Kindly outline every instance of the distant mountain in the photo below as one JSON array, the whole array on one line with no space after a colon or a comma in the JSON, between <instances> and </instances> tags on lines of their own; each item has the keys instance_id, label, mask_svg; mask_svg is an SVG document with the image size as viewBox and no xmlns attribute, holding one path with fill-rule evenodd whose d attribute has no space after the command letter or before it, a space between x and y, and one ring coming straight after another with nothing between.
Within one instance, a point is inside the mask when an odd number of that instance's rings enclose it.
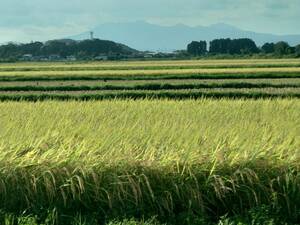
<instances>
[{"instance_id":1,"label":"distant mountain","mask_svg":"<svg viewBox=\"0 0 300 225\"><path fill-rule=\"evenodd\" d=\"M164 51L169 51L181 49L185 49L187 44L193 40L205 40L210 41L217 38L251 38L260 46L266 42L271 42L286 41L291 45L295 45L300 43L300 35L278 35L263 33L259 33L242 30L233 26L221 23L216 24L209 26L200 26L192 27L181 24L173 26L163 26L151 24L141 21L137 22L125 23L108 23L97 26L93 30L95 37L102 39L112 40L116 42L120 42L139 50ZM89 31L69 38L79 40L89 38Z\"/></svg>"}]
</instances>

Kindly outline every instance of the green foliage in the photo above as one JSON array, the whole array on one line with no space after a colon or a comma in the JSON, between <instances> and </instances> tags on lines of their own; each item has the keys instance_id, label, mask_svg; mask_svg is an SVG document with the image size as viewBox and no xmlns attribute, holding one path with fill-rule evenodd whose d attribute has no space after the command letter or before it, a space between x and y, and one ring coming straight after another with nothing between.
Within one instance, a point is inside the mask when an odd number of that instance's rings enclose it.
<instances>
[{"instance_id":1,"label":"green foliage","mask_svg":"<svg viewBox=\"0 0 300 225\"><path fill-rule=\"evenodd\" d=\"M295 47L295 52L298 57L300 56L300 44Z\"/></svg>"},{"instance_id":2,"label":"green foliage","mask_svg":"<svg viewBox=\"0 0 300 225\"><path fill-rule=\"evenodd\" d=\"M219 221L218 225L250 225L248 224L255 225L285 225L294 224L287 221L284 218L280 213L279 211L275 210L271 207L270 206L262 205L263 206L256 207L249 210L249 211L242 215L236 215L232 217L225 216L221 218L220 223Z\"/></svg>"},{"instance_id":3,"label":"green foliage","mask_svg":"<svg viewBox=\"0 0 300 225\"><path fill-rule=\"evenodd\" d=\"M131 49L124 45L118 44L114 42L96 39L90 40L77 41L66 39L62 40L57 40L49 41L45 43L37 42L25 44L16 44L12 43L5 45L0 45L0 59L16 58L17 59L21 57L25 54L30 54L34 56L48 57L52 55L57 55L64 58L71 55L76 56L80 59L85 59L97 56L103 54L110 55L121 54L125 54L129 55L138 51Z\"/></svg>"},{"instance_id":4,"label":"green foliage","mask_svg":"<svg viewBox=\"0 0 300 225\"><path fill-rule=\"evenodd\" d=\"M250 39L244 38L240 39L232 39L234 40L228 39L217 39L210 42L210 48L209 52L215 54L245 54L258 53L259 51L254 41Z\"/></svg>"},{"instance_id":5,"label":"green foliage","mask_svg":"<svg viewBox=\"0 0 300 225\"><path fill-rule=\"evenodd\" d=\"M288 49L291 47L288 44L288 43L282 41L277 43L276 43L274 47L275 54L282 55L290 53L288 51Z\"/></svg>"},{"instance_id":6,"label":"green foliage","mask_svg":"<svg viewBox=\"0 0 300 225\"><path fill-rule=\"evenodd\" d=\"M187 52L192 55L197 56L205 54L207 51L207 45L206 41L202 41L198 42L197 41L193 41L189 44L188 44L187 48Z\"/></svg>"},{"instance_id":7,"label":"green foliage","mask_svg":"<svg viewBox=\"0 0 300 225\"><path fill-rule=\"evenodd\" d=\"M262 49L263 53L267 54L274 53L275 51L275 44L273 43L265 43L262 47Z\"/></svg>"}]
</instances>

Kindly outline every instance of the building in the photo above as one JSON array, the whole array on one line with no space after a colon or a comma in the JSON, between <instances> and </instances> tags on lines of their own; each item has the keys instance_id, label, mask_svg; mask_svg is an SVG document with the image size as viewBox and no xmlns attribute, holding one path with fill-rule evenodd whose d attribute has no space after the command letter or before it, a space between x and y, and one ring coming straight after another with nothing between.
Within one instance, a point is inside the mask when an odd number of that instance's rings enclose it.
<instances>
[{"instance_id":1,"label":"building","mask_svg":"<svg viewBox=\"0 0 300 225\"><path fill-rule=\"evenodd\" d=\"M32 61L33 59L33 55L31 54L24 54L21 58L22 61Z\"/></svg>"}]
</instances>

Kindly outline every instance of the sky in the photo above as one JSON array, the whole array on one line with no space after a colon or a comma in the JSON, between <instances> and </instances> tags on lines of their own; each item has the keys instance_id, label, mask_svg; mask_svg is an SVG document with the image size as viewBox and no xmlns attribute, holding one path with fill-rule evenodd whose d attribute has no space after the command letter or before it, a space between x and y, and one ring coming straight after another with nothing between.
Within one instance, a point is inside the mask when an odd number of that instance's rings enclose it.
<instances>
[{"instance_id":1,"label":"sky","mask_svg":"<svg viewBox=\"0 0 300 225\"><path fill-rule=\"evenodd\" d=\"M0 43L12 41L17 42L40 41L71 36L87 31L100 24L111 22L127 22L144 21L155 24L164 25L170 25L183 24L191 26L195 26L199 25L206 26L217 23L226 23L245 30L268 33L279 34L300 34L300 0L64 0L0 0Z\"/></svg>"}]
</instances>

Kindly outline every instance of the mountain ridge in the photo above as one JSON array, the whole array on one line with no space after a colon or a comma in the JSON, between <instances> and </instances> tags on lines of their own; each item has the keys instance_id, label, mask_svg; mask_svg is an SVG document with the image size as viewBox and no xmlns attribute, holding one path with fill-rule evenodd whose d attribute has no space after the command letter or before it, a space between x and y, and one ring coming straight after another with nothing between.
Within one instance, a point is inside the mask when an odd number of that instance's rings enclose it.
<instances>
[{"instance_id":1,"label":"mountain ridge","mask_svg":"<svg viewBox=\"0 0 300 225\"><path fill-rule=\"evenodd\" d=\"M189 26L182 24L178 24L171 26L163 26L149 23L142 21L136 21L138 22L118 23L106 23L99 25L92 29L96 38L111 40L124 44L138 50L163 51L171 51L185 49L188 43L194 40L203 40L210 41L219 38L250 38L254 40L258 46L260 46L267 42L272 42L285 41L292 45L300 44L300 35L295 34L289 35L280 35L265 33L261 33L240 29L234 26L224 23L218 23L207 26ZM89 37L89 31L68 37L77 40L81 40Z\"/></svg>"}]
</instances>

